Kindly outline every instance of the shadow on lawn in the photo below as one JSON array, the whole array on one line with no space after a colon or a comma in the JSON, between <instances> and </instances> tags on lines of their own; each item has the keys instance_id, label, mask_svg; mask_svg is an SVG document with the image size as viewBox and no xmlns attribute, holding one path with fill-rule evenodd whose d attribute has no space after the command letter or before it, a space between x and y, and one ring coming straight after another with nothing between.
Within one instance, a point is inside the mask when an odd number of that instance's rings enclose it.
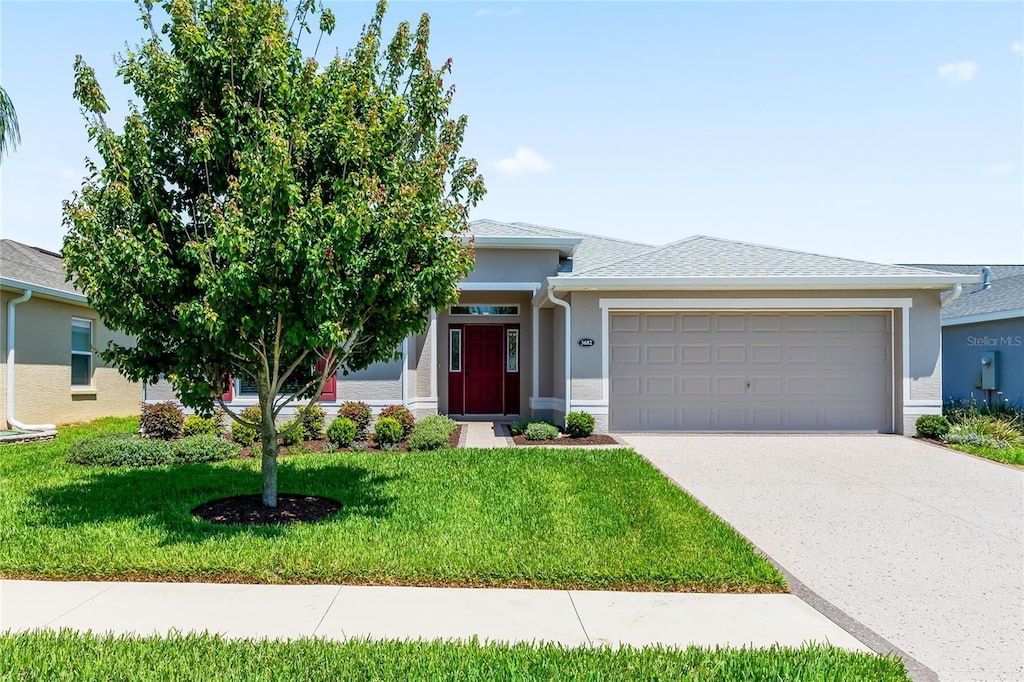
<instances>
[{"instance_id":1,"label":"shadow on lawn","mask_svg":"<svg viewBox=\"0 0 1024 682\"><path fill-rule=\"evenodd\" d=\"M381 487L399 477L381 475L364 468L341 464L312 468L281 461L279 465L279 492L328 497L344 505L337 515L313 524L296 524L292 526L237 526L215 525L193 517L190 512L198 505L220 498L260 493L262 484L261 471L205 464L195 464L164 468L92 470L82 479L56 486L40 488L32 492L32 504L42 511L41 523L61 528L125 521L136 521L164 533L161 544L196 543L246 534L258 537L277 537L294 528L341 523L351 517L386 518L395 499L384 494Z\"/></svg>"}]
</instances>

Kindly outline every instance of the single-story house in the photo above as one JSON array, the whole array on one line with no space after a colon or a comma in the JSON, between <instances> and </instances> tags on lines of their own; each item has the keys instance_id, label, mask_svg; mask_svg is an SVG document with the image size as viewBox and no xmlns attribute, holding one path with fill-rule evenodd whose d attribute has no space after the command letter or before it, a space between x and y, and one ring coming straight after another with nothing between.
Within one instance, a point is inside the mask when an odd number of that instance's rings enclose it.
<instances>
[{"instance_id":1,"label":"single-story house","mask_svg":"<svg viewBox=\"0 0 1024 682\"><path fill-rule=\"evenodd\" d=\"M963 287L959 294L951 293L946 295L941 313L942 339L942 390L945 401L993 406L1004 404L1020 409L1024 408L1024 264L982 266L983 265L921 265L916 267L931 268L978 276L981 282Z\"/></svg>"},{"instance_id":2,"label":"single-story house","mask_svg":"<svg viewBox=\"0 0 1024 682\"><path fill-rule=\"evenodd\" d=\"M560 423L568 410L583 410L595 415L599 430L617 432L736 431L856 431L912 434L917 416L941 412L940 295L976 278L970 275L844 259L701 236L659 246L527 224L478 220L469 227L475 250L475 268L462 284L458 303L431 316L426 330L405 340L400 359L334 379L320 398L328 412L345 400L363 400L376 410L390 404L405 404L418 416L439 412L463 418L541 417ZM255 402L254 387L236 379L228 398L233 407ZM148 400L174 399L168 385L147 386Z\"/></svg>"},{"instance_id":3,"label":"single-story house","mask_svg":"<svg viewBox=\"0 0 1024 682\"><path fill-rule=\"evenodd\" d=\"M34 429L106 416L127 416L138 414L141 396L140 386L123 378L114 367L104 364L96 351L113 339L124 342L127 337L108 330L80 292L67 282L62 260L59 254L3 238L0 242L0 334L5 348L5 362L0 363L0 419L5 429Z\"/></svg>"}]
</instances>

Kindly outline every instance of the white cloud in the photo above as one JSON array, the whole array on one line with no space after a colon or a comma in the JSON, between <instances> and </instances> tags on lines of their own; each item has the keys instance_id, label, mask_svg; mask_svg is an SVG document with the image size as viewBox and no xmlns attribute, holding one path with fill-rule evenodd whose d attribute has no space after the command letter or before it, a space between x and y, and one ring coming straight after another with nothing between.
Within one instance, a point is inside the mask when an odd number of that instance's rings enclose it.
<instances>
[{"instance_id":1,"label":"white cloud","mask_svg":"<svg viewBox=\"0 0 1024 682\"><path fill-rule=\"evenodd\" d=\"M519 175L525 173L544 173L552 169L552 164L534 150L520 146L514 155L497 161L494 165L499 172L508 175Z\"/></svg>"},{"instance_id":2,"label":"white cloud","mask_svg":"<svg viewBox=\"0 0 1024 682\"><path fill-rule=\"evenodd\" d=\"M1016 41L1011 46L1011 50L1018 53L1024 53L1024 42Z\"/></svg>"},{"instance_id":3,"label":"white cloud","mask_svg":"<svg viewBox=\"0 0 1024 682\"><path fill-rule=\"evenodd\" d=\"M509 9L501 10L493 8L486 8L480 9L475 12L475 16L479 17L492 16L502 16L506 17L510 16L514 16L522 13L522 9L518 7Z\"/></svg>"},{"instance_id":4,"label":"white cloud","mask_svg":"<svg viewBox=\"0 0 1024 682\"><path fill-rule=\"evenodd\" d=\"M978 69L978 64L968 61L966 62L960 62L950 63L940 66L937 70L941 78L951 83L958 84L972 80Z\"/></svg>"},{"instance_id":5,"label":"white cloud","mask_svg":"<svg viewBox=\"0 0 1024 682\"><path fill-rule=\"evenodd\" d=\"M982 171L983 175L994 177L1002 176L1010 174L1016 169L1016 164L1012 162L1005 162L992 165Z\"/></svg>"}]
</instances>

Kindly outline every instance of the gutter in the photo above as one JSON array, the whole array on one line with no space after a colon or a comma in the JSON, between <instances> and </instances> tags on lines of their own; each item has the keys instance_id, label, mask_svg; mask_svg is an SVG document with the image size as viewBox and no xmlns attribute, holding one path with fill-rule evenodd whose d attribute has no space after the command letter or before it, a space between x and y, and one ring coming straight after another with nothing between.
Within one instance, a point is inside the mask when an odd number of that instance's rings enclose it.
<instances>
[{"instance_id":1,"label":"gutter","mask_svg":"<svg viewBox=\"0 0 1024 682\"><path fill-rule=\"evenodd\" d=\"M32 297L33 291L26 288L24 292L20 297L13 299L8 302L7 312L8 316L7 339L8 350L6 371L7 379L6 421L10 427L26 431L44 431L56 429L55 425L50 424L38 425L27 425L15 420L15 384L14 380L15 370L15 328L16 324L15 307L19 304L27 301Z\"/></svg>"},{"instance_id":2,"label":"gutter","mask_svg":"<svg viewBox=\"0 0 1024 682\"><path fill-rule=\"evenodd\" d=\"M951 294L944 299L940 303L940 308L944 308L948 306L960 296L962 292L962 284L959 282L957 282Z\"/></svg>"},{"instance_id":3,"label":"gutter","mask_svg":"<svg viewBox=\"0 0 1024 682\"><path fill-rule=\"evenodd\" d=\"M564 399L565 415L570 412L571 374L571 308L568 302L561 299L555 298L553 294L554 286L550 284L546 290L547 300L553 304L562 307L565 311L565 353L564 364L565 380Z\"/></svg>"},{"instance_id":4,"label":"gutter","mask_svg":"<svg viewBox=\"0 0 1024 682\"><path fill-rule=\"evenodd\" d=\"M584 290L677 290L681 289L734 290L867 289L949 288L958 284L979 282L979 278L974 276L954 276L924 275L871 277L867 276L759 276L755 277L739 276L643 277L616 276L608 277L592 277L580 275L552 277L548 279L549 285L554 285L561 291Z\"/></svg>"}]
</instances>

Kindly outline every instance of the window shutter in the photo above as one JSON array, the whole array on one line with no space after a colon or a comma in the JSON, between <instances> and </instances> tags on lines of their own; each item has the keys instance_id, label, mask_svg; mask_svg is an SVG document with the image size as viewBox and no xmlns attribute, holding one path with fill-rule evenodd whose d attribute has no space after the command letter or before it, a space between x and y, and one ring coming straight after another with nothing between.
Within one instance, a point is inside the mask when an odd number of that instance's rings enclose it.
<instances>
[{"instance_id":1,"label":"window shutter","mask_svg":"<svg viewBox=\"0 0 1024 682\"><path fill-rule=\"evenodd\" d=\"M325 383L321 394L319 398L320 401L327 401L334 402L337 398L337 373L329 377ZM325 366L325 361L321 361L316 364L315 368L317 372L322 372Z\"/></svg>"}]
</instances>

